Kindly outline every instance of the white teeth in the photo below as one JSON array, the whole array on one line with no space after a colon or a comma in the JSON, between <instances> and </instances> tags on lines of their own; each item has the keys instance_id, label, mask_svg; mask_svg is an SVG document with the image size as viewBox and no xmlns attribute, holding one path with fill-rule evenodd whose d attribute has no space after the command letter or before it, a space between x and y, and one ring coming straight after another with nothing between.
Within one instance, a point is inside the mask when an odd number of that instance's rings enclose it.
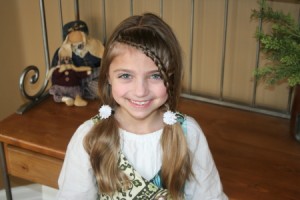
<instances>
[{"instance_id":1,"label":"white teeth","mask_svg":"<svg viewBox=\"0 0 300 200\"><path fill-rule=\"evenodd\" d=\"M132 103L139 105L144 105L148 103L150 101L137 101L131 100Z\"/></svg>"}]
</instances>

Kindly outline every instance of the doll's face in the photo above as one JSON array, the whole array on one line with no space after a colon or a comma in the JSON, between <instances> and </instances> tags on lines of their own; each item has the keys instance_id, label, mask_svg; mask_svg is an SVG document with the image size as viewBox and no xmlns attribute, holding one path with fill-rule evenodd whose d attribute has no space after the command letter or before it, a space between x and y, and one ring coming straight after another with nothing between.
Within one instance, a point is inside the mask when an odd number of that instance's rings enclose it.
<instances>
[{"instance_id":1,"label":"doll's face","mask_svg":"<svg viewBox=\"0 0 300 200\"><path fill-rule=\"evenodd\" d=\"M68 42L71 43L71 47L72 51L73 52L77 55L81 57L84 57L87 52L86 48L85 34L83 32L79 31L74 31L70 33L69 32L68 38Z\"/></svg>"},{"instance_id":2,"label":"doll's face","mask_svg":"<svg viewBox=\"0 0 300 200\"><path fill-rule=\"evenodd\" d=\"M75 43L72 43L71 46L73 52L77 55L82 55L82 54L84 51L85 46L84 42L79 42Z\"/></svg>"}]
</instances>

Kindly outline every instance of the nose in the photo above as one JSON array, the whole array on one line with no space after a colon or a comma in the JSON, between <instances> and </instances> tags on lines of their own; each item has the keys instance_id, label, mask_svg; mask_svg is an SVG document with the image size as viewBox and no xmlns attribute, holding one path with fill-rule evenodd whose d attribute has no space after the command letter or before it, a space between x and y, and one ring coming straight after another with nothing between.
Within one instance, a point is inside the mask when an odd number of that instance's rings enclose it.
<instances>
[{"instance_id":1,"label":"nose","mask_svg":"<svg viewBox=\"0 0 300 200\"><path fill-rule=\"evenodd\" d=\"M143 79L137 79L135 82L135 89L134 91L136 96L139 97L143 97L147 95L148 95L149 89L147 80Z\"/></svg>"}]
</instances>

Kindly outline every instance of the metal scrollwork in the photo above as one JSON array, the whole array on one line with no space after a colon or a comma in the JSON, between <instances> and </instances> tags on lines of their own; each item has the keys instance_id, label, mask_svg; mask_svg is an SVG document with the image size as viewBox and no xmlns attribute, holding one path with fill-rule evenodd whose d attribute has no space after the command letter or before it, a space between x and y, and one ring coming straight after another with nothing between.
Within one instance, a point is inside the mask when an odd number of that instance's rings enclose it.
<instances>
[{"instance_id":1,"label":"metal scrollwork","mask_svg":"<svg viewBox=\"0 0 300 200\"><path fill-rule=\"evenodd\" d=\"M39 98L45 91L46 87L48 83L47 81L44 86L41 88L39 92L33 95L28 94L25 88L25 83L27 75L29 72L33 71L34 73L31 77L29 81L30 84L36 84L39 79L40 73L38 67L31 65L24 69L21 75L19 84L19 88L23 96L28 99L33 101L39 99Z\"/></svg>"},{"instance_id":2,"label":"metal scrollwork","mask_svg":"<svg viewBox=\"0 0 300 200\"><path fill-rule=\"evenodd\" d=\"M20 78L19 87L20 90L22 95L27 99L31 101L28 103L26 103L20 107L17 111L18 114L22 114L26 111L32 107L36 104L43 100L44 98L48 96L48 92L46 89L49 81L47 79L45 80L43 85L39 91L35 94L32 95L28 93L25 86L26 81L27 79L32 86L33 85L37 83L40 77L40 73L39 68L33 65L29 65L31 66L26 67L23 71ZM33 74L30 78L29 80L26 78L30 72L33 72Z\"/></svg>"},{"instance_id":3,"label":"metal scrollwork","mask_svg":"<svg viewBox=\"0 0 300 200\"><path fill-rule=\"evenodd\" d=\"M45 78L44 84L38 92L34 95L29 95L26 90L25 85L26 78L29 73L30 72L34 72L33 76L30 79L30 84L36 84L39 79L40 75L39 68L33 65L31 65L26 68L23 71L20 78L19 86L21 93L26 99L30 100L30 102L26 103L20 107L17 111L18 114L22 114L29 109L44 99L48 94L46 90L48 84L48 80L46 79ZM46 23L45 12L44 0L40 0L39 2L40 6L41 26L42 26L43 38L44 51L46 68L46 74L47 74L50 67L49 54L48 40Z\"/></svg>"}]
</instances>

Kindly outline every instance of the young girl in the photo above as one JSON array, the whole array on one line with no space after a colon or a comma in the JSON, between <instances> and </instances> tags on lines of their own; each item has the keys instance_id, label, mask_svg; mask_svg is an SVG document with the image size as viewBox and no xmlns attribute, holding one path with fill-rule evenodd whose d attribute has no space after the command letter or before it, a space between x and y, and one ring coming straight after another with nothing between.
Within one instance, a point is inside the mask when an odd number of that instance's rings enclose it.
<instances>
[{"instance_id":1,"label":"young girl","mask_svg":"<svg viewBox=\"0 0 300 200\"><path fill-rule=\"evenodd\" d=\"M82 124L75 133L68 146L64 164L59 179L59 186L58 199L90 200L99 199L121 199L125 200L136 199L146 200L150 199L195 200L217 199L222 200L228 199L223 192L219 176L203 132L195 120L176 111L179 99L183 65L180 46L171 28L160 18L153 14L148 13L140 16L132 16L123 21L115 30L108 41L103 57L99 80L99 88L101 107L98 115Z\"/></svg>"}]
</instances>

